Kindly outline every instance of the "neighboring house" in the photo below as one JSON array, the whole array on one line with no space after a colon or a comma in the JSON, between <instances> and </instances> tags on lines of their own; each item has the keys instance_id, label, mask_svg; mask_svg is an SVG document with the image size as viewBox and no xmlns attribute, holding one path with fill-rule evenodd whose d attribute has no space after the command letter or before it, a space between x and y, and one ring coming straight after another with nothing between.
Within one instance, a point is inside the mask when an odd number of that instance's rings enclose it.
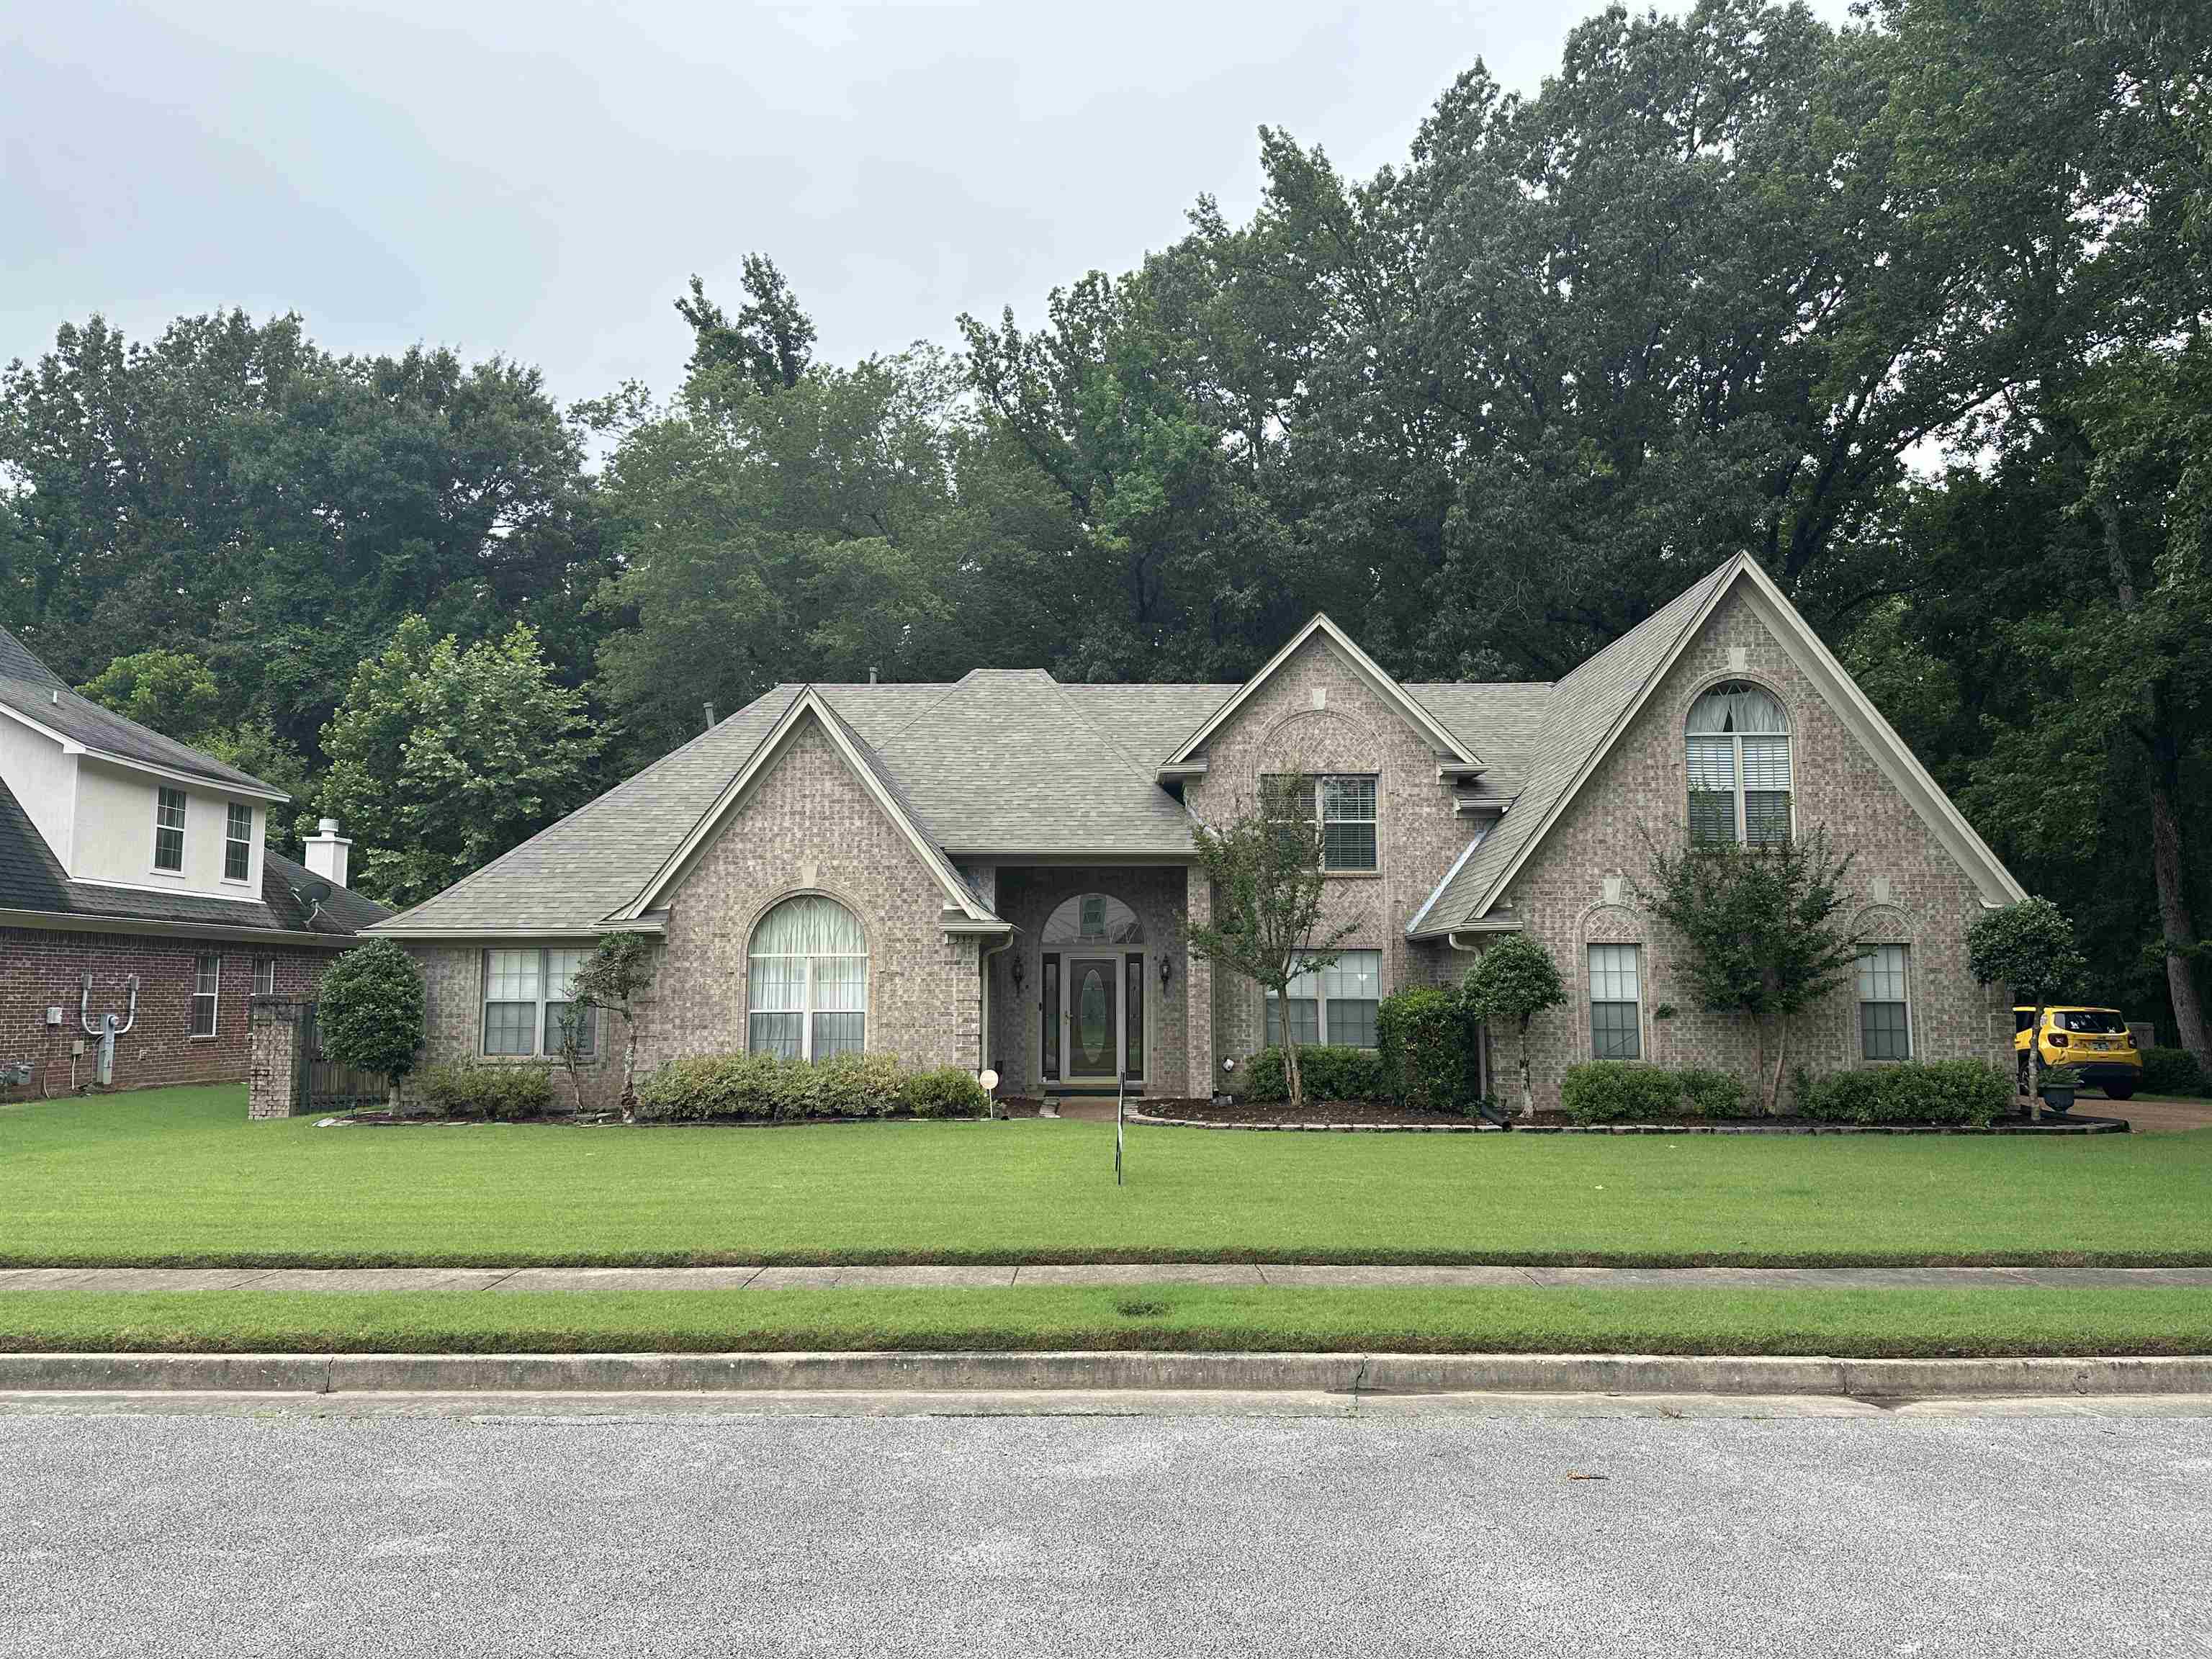
<instances>
[{"instance_id":1,"label":"neighboring house","mask_svg":"<svg viewBox=\"0 0 2212 1659\"><path fill-rule=\"evenodd\" d=\"M136 977L136 1015L116 1044L112 1087L239 1080L247 1076L246 1004L255 992L303 993L362 926L390 916L389 909L345 889L348 843L326 820L302 866L266 848L267 815L288 799L264 782L78 696L5 630L0 630L0 1065L33 1064L32 1091L58 1094L94 1079L98 1045L82 1022L130 1014Z\"/></svg>"},{"instance_id":2,"label":"neighboring house","mask_svg":"<svg viewBox=\"0 0 2212 1659\"><path fill-rule=\"evenodd\" d=\"M1791 1051L1815 1070L1908 1057L2008 1058L2013 1028L2005 988L1976 986L1966 966L1965 929L1981 908L2018 900L2021 890L1753 560L1735 557L1557 684L1398 684L1321 617L1245 684L1060 684L1040 671L976 671L954 684L785 684L482 871L372 931L401 939L427 969L430 1061L532 1056L555 1048L568 975L603 933L632 931L659 941L657 980L641 1023L641 1060L749 1048L815 1057L858 1048L998 1072L1011 1092L1134 1087L1163 1097L1207 1092L1222 1066L1291 1028L1306 1040L1372 1043L1377 1000L1409 984L1455 983L1486 940L1520 929L1543 941L1573 988L1572 1004L1535 1022L1533 1059L1539 1103L1556 1103L1564 1067L1593 1054L1755 1072L1756 1035L1741 1022L1702 1012L1635 890L1653 841L1769 839L1821 824L1856 858L1852 925L1871 943L1854 983L1796 1023ZM1191 823L1238 817L1267 775L1310 777L1327 851L1328 911L1355 926L1339 964L1294 988L1286 1007L1187 953L1186 930L1212 902L1192 854Z\"/></svg>"}]
</instances>

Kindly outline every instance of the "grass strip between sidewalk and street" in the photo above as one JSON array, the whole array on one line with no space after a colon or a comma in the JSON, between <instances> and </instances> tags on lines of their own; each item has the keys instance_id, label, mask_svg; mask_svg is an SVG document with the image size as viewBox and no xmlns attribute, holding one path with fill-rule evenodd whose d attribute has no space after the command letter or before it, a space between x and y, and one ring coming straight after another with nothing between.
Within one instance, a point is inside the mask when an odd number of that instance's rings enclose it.
<instances>
[{"instance_id":1,"label":"grass strip between sidewalk and street","mask_svg":"<svg viewBox=\"0 0 2212 1659\"><path fill-rule=\"evenodd\" d=\"M2195 1265L2212 1263L2212 1133L2064 1138L1237 1134L1164 1127L1130 1132L1127 1185L1113 1182L1114 1127L1075 1121L910 1122L751 1128L649 1128L490 1126L319 1128L313 1119L247 1123L243 1088L227 1086L0 1106L0 1265L313 1266L1146 1262L1181 1261L1687 1265L2005 1264Z\"/></svg>"},{"instance_id":2,"label":"grass strip between sidewalk and street","mask_svg":"<svg viewBox=\"0 0 2212 1659\"><path fill-rule=\"evenodd\" d=\"M1896 1357L2202 1354L2212 1352L2212 1289L2161 1287L2075 1290L2029 1288L1827 1290L1426 1288L1349 1290L1142 1284L1087 1288L340 1293L238 1291L144 1293L25 1291L0 1293L0 1349L15 1352L534 1352L1045 1350L1072 1349L1294 1352L1580 1352Z\"/></svg>"}]
</instances>

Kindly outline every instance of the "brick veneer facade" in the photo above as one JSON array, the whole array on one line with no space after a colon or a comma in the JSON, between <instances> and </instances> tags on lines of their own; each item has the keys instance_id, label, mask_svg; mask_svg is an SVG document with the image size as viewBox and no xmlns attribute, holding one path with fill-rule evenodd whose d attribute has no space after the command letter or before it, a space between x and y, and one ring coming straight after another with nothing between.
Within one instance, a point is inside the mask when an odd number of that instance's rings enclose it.
<instances>
[{"instance_id":1,"label":"brick veneer facade","mask_svg":"<svg viewBox=\"0 0 2212 1659\"><path fill-rule=\"evenodd\" d=\"M2008 992L1978 986L1966 965L1965 930L1982 907L1977 887L1772 635L1740 586L1710 617L1569 809L1510 883L1504 896L1527 931L1547 945L1571 989L1570 1005L1536 1018L1530 1033L1530 1060L1537 1106L1556 1105L1564 1068L1592 1057L1587 946L1596 941L1641 945L1643 1054L1658 1065L1704 1065L1733 1071L1756 1086L1759 1036L1750 1022L1703 1012L1675 963L1681 941L1638 906L1635 887L1648 872L1650 841L1680 846L1687 827L1686 716L1694 699L1723 680L1749 679L1779 696L1789 713L1798 833L1825 825L1838 850L1857 854L1850 880L1861 895L1850 919L1869 941L1907 945L1912 1048L1916 1059L1974 1057L2008 1066L2013 1036ZM1822 1072L1861 1063L1856 996L1850 984L1796 1019L1789 1034L1790 1062ZM1502 1078L1517 1067L1516 1037L1500 1032L1495 1045ZM1677 1010L1673 1018L1654 1019L1653 1008L1665 1002Z\"/></svg>"},{"instance_id":2,"label":"brick veneer facade","mask_svg":"<svg viewBox=\"0 0 2212 1659\"><path fill-rule=\"evenodd\" d=\"M804 892L838 900L858 919L869 946L869 1005L866 1046L916 1065L981 1067L981 982L977 939L944 933L945 890L811 717L708 842L670 897L666 933L656 953L653 988L640 1006L639 1072L674 1056L742 1051L747 1045L747 953L755 923L778 902ZM426 1065L481 1057L483 945L447 945L406 942L423 967L426 983ZM603 1022L599 1058L585 1083L586 1104L607 1104L619 1091L622 1030L612 1021ZM570 941L517 940L514 945L592 945L588 937ZM556 1099L568 1098L564 1078L556 1081ZM406 1095L419 1099L419 1083L409 1084Z\"/></svg>"},{"instance_id":3,"label":"brick veneer facade","mask_svg":"<svg viewBox=\"0 0 2212 1659\"><path fill-rule=\"evenodd\" d=\"M82 1040L86 1050L75 1066L77 1083L88 1084L95 1073L97 1038L86 1035L80 1022L81 975L94 975L89 1010L95 1025L105 1012L128 1012L127 977L137 974L141 982L136 1021L117 1043L112 1086L119 1089L243 1081L249 1071L248 1006L256 961L274 958L276 991L290 995L309 993L335 952L235 941L204 941L136 933L0 928L0 1063L34 1065L31 1092L67 1093L70 1084L72 1040ZM190 1036L198 960L204 953L222 958L215 1035L207 1038ZM59 1028L45 1024L46 1010L58 1004L64 1012Z\"/></svg>"}]
</instances>

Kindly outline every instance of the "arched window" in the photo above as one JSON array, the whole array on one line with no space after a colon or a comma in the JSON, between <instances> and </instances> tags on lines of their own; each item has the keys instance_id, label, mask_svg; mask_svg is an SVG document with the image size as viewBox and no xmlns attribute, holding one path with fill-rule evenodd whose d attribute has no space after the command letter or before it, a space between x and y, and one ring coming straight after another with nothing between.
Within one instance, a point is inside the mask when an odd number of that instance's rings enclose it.
<instances>
[{"instance_id":1,"label":"arched window","mask_svg":"<svg viewBox=\"0 0 2212 1659\"><path fill-rule=\"evenodd\" d=\"M1068 899L1054 909L1043 927L1041 941L1044 945L1141 943L1144 937L1140 921L1130 907L1109 896L1093 893Z\"/></svg>"},{"instance_id":2,"label":"arched window","mask_svg":"<svg viewBox=\"0 0 2212 1659\"><path fill-rule=\"evenodd\" d=\"M749 1048L752 1052L820 1060L833 1054L864 1051L868 993L868 963L866 943L857 920L843 906L825 896L801 896L785 900L766 914L757 927L749 947Z\"/></svg>"},{"instance_id":3,"label":"arched window","mask_svg":"<svg viewBox=\"0 0 2212 1659\"><path fill-rule=\"evenodd\" d=\"M1744 682L1726 682L1704 693L1689 709L1686 729L1690 841L1694 845L1772 845L1790 839L1792 777L1788 718L1778 699L1761 687Z\"/></svg>"}]
</instances>

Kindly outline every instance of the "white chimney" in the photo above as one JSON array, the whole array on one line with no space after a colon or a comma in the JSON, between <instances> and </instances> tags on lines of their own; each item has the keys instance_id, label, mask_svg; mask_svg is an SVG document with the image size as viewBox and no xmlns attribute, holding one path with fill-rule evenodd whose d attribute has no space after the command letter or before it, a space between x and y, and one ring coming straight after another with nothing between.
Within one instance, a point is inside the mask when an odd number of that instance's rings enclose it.
<instances>
[{"instance_id":1,"label":"white chimney","mask_svg":"<svg viewBox=\"0 0 2212 1659\"><path fill-rule=\"evenodd\" d=\"M347 884L351 841L338 835L338 820L328 817L319 819L318 834L305 840L305 865L310 872L343 888Z\"/></svg>"}]
</instances>

